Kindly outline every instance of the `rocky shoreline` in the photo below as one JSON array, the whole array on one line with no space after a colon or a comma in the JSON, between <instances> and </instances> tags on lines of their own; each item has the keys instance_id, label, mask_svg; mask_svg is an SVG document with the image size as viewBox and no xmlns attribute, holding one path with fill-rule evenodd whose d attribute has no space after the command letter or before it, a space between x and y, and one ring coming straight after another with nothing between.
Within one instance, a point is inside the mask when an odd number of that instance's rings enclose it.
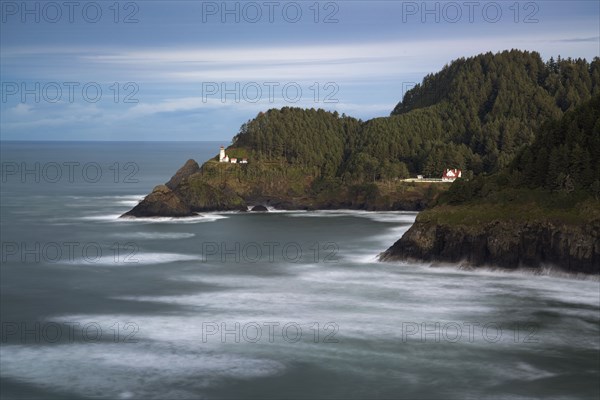
<instances>
[{"instance_id":1,"label":"rocky shoreline","mask_svg":"<svg viewBox=\"0 0 600 400\"><path fill-rule=\"evenodd\" d=\"M544 265L551 265L570 273L600 274L600 221L593 221L584 226L553 223L549 221L520 222L512 221L498 221L478 226L451 226L417 219L413 226L395 243L378 257L382 261L417 261L459 263L464 266L476 267L491 266L509 269L523 268L542 269Z\"/></svg>"},{"instance_id":2,"label":"rocky shoreline","mask_svg":"<svg viewBox=\"0 0 600 400\"><path fill-rule=\"evenodd\" d=\"M411 228L387 250L379 255L380 261L412 260L422 262L450 262L472 267L492 266L509 269L524 268L541 269L545 265L552 264L569 273L600 274L600 220L594 220L587 224L574 224L558 223L543 219L520 222L514 219L501 220L478 224L446 224L435 219L427 211L419 215ZM121 216L125 218L146 217L192 217L201 212L217 211L266 212L269 207L292 210L343 209L357 209L375 211L389 211L401 209L407 211L420 211L425 205L418 202L407 203L405 207L377 207L347 199L322 202L308 196L293 197L287 196L263 195L260 190L239 193L226 184L219 186L207 178L196 161L188 160L167 183L158 186L131 210Z\"/></svg>"},{"instance_id":3,"label":"rocky shoreline","mask_svg":"<svg viewBox=\"0 0 600 400\"><path fill-rule=\"evenodd\" d=\"M166 184L158 186L131 210L120 217L186 217L193 216L202 211L226 211L246 209L240 199L232 193L224 193L201 181L201 168L195 160L189 159Z\"/></svg>"}]
</instances>

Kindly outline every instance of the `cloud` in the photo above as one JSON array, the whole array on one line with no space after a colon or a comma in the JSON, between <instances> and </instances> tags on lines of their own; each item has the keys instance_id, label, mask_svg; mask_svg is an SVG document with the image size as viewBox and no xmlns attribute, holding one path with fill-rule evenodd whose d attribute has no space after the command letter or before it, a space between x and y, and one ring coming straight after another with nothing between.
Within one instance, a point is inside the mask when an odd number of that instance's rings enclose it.
<instances>
[{"instance_id":1,"label":"cloud","mask_svg":"<svg viewBox=\"0 0 600 400\"><path fill-rule=\"evenodd\" d=\"M5 133L6 131L48 127L52 127L72 125L98 124L103 122L109 112L100 108L95 104L85 104L83 105L75 103L71 104L65 103L46 104L42 103L35 107L25 103L20 103L9 109L7 115L0 123L1 130Z\"/></svg>"},{"instance_id":2,"label":"cloud","mask_svg":"<svg viewBox=\"0 0 600 400\"><path fill-rule=\"evenodd\" d=\"M600 43L600 36L596 36L594 37L576 38L572 38L556 40L558 42L593 42Z\"/></svg>"},{"instance_id":3,"label":"cloud","mask_svg":"<svg viewBox=\"0 0 600 400\"><path fill-rule=\"evenodd\" d=\"M508 35L504 33L490 36L418 40L410 38L392 41L373 41L360 43L312 44L289 46L270 46L238 47L234 45L218 47L143 48L64 48L55 48L55 54L48 53L48 49L32 48L28 49L2 49L4 75L10 76L23 70L32 75L55 79L59 76L72 79L105 82L123 81L123 77L138 82L184 83L248 81L305 82L321 82L333 81L339 83L372 80L396 79L402 74L419 72L426 73L437 70L446 63L457 57L472 55L482 52L516 48L534 50L551 55L568 53L555 48L557 42L570 43L580 53L598 51L590 50L598 40L597 36L571 32L572 38L565 40L566 31L560 34ZM44 63L31 63L32 58L39 58Z\"/></svg>"},{"instance_id":4,"label":"cloud","mask_svg":"<svg viewBox=\"0 0 600 400\"><path fill-rule=\"evenodd\" d=\"M184 47L149 46L111 47L92 45L85 47L52 45L45 47L3 45L0 51L3 80L16 80L34 77L39 80L71 82L98 82L109 87L112 83L133 81L139 84L139 104L55 104L51 105L33 104L2 105L3 118L0 125L3 135L36 132L41 136L49 130L59 135L66 129L109 135L139 130L141 136L157 131L179 130L189 136L197 134L198 126L225 126L215 133L220 138L229 136L244 122L263 110L285 106L322 108L366 119L389 114L401 96L404 83L420 81L425 74L439 70L453 59L490 51L498 51L514 48L539 51L543 56L575 56L598 55L597 44L600 39L595 30L563 30L551 33L532 29L527 35L517 31L507 35L504 31L491 35L422 39L407 37L387 41L375 40L358 43L320 43L288 45L258 45L243 47L230 43L219 47L189 45ZM278 82L279 86L272 101L265 92L259 102L233 101L230 95L224 103L218 94L206 99L202 98L202 82L225 83L229 89L238 82L242 85L253 82L264 87L265 82ZM334 82L339 86L338 103L323 103L323 90L317 102L308 88L316 82L322 88L327 82ZM291 82L299 83L305 92L300 101L293 103L282 97L281 86ZM175 127L172 122L180 117L183 122ZM106 99L112 94L107 88Z\"/></svg>"},{"instance_id":5,"label":"cloud","mask_svg":"<svg viewBox=\"0 0 600 400\"><path fill-rule=\"evenodd\" d=\"M119 115L116 119L131 119L164 113L176 113L197 112L206 110L225 109L250 115L272 108L292 107L309 108L321 108L332 111L344 112L348 114L359 113L365 113L388 114L396 104L381 103L375 104L363 104L348 102L326 102L316 103L311 99L307 98L301 99L297 102L292 102L282 98L274 98L272 102L267 98L262 99L254 103L242 100L236 102L231 99L224 101L217 98L188 97L182 98L168 99L164 101L152 103L141 103L132 107Z\"/></svg>"},{"instance_id":6,"label":"cloud","mask_svg":"<svg viewBox=\"0 0 600 400\"><path fill-rule=\"evenodd\" d=\"M14 107L8 110L11 113L18 116L24 116L28 114L29 114L32 109L32 106L28 104L24 103L19 103Z\"/></svg>"}]
</instances>

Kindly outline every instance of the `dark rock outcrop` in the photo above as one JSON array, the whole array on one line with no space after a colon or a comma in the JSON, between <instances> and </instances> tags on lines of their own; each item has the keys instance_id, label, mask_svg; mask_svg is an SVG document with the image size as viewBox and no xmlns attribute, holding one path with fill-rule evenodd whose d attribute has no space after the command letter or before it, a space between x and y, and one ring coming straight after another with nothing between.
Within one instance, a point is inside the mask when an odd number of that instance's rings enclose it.
<instances>
[{"instance_id":1,"label":"dark rock outcrop","mask_svg":"<svg viewBox=\"0 0 600 400\"><path fill-rule=\"evenodd\" d=\"M507 221L503 222L495 222L482 226L455 226L439 225L433 222L422 222L418 221L392 246L380 255L380 260L385 261L403 260L436 261L465 264L471 266L482 266L487 265L513 269L518 267L539 268L545 265L554 265L565 271L595 274L600 274L600 221L593 221L584 226L557 224L548 221L528 222Z\"/></svg>"},{"instance_id":2,"label":"dark rock outcrop","mask_svg":"<svg viewBox=\"0 0 600 400\"><path fill-rule=\"evenodd\" d=\"M200 171L200 167L196 161L190 158L175 174L166 184L169 189L174 190L182 183L182 181L186 179L192 175Z\"/></svg>"},{"instance_id":3,"label":"dark rock outcrop","mask_svg":"<svg viewBox=\"0 0 600 400\"><path fill-rule=\"evenodd\" d=\"M152 192L148 195L137 205L131 210L123 215L122 217L154 217L158 216L171 217L182 217L194 215L189 205L184 202L169 188L165 185L159 185L154 188Z\"/></svg>"},{"instance_id":4,"label":"dark rock outcrop","mask_svg":"<svg viewBox=\"0 0 600 400\"><path fill-rule=\"evenodd\" d=\"M197 212L208 211L218 211L239 210L246 207L246 202L231 189L227 187L219 188L211 185L204 180L201 170L196 161L189 159L165 185L159 185L137 205L130 211L122 215L122 217L184 217L196 215Z\"/></svg>"}]
</instances>

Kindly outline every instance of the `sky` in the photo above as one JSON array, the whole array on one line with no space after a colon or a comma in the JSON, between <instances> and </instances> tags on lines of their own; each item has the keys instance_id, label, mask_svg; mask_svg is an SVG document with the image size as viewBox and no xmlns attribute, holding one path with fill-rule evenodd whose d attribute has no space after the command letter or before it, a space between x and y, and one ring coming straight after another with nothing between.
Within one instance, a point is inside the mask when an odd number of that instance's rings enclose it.
<instances>
[{"instance_id":1,"label":"sky","mask_svg":"<svg viewBox=\"0 0 600 400\"><path fill-rule=\"evenodd\" d=\"M592 59L600 55L600 1L582 1L346 1L102 1L1 1L0 6L0 140L17 140L230 141L241 125L267 109L286 107L321 108L347 114L364 120L388 115L406 91L456 58L511 49L538 51L544 59L555 56Z\"/></svg>"}]
</instances>

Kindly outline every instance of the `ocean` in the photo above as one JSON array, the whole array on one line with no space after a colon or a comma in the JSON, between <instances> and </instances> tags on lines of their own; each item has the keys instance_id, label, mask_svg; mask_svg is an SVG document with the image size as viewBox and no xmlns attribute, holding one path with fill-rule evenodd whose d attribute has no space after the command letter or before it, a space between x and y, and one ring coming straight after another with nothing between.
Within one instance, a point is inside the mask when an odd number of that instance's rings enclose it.
<instances>
[{"instance_id":1,"label":"ocean","mask_svg":"<svg viewBox=\"0 0 600 400\"><path fill-rule=\"evenodd\" d=\"M0 152L2 167L0 203L2 257L0 269L0 393L2 398L77 399L317 398L462 399L588 399L600 397L600 282L595 279L485 270L467 271L455 267L410 263L380 263L375 259L408 229L417 215L411 212L312 211L308 212L277 210L267 213L206 213L190 219L118 219L157 185L166 182L189 157L201 162L217 154L219 142L1 142Z\"/></svg>"}]
</instances>

